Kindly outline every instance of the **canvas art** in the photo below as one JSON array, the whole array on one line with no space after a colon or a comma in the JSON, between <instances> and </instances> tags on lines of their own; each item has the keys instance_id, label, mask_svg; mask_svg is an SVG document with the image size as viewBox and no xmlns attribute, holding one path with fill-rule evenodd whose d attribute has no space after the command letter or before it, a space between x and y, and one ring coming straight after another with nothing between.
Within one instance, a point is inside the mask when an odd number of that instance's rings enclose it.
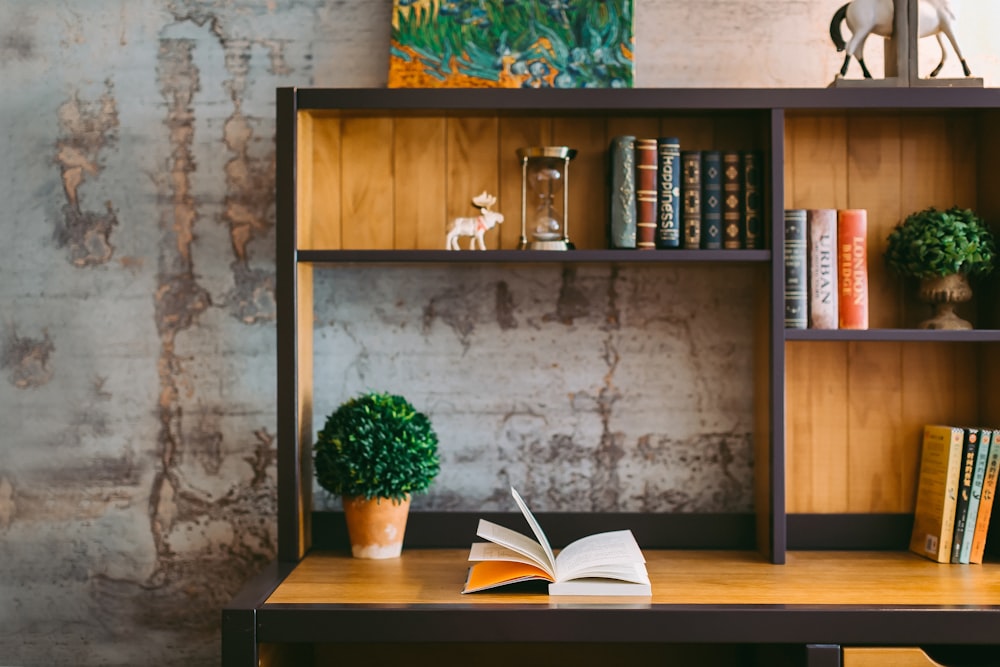
<instances>
[{"instance_id":1,"label":"canvas art","mask_svg":"<svg viewBox=\"0 0 1000 667\"><path fill-rule=\"evenodd\" d=\"M388 85L392 88L600 88L631 87L633 83L633 0L394 0Z\"/></svg>"}]
</instances>

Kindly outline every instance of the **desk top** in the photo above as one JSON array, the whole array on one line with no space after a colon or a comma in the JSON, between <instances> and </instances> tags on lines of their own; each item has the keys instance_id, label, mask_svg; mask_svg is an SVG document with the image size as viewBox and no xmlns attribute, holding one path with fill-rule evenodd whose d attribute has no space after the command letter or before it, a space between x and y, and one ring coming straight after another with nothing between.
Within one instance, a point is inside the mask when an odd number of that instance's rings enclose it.
<instances>
[{"instance_id":1,"label":"desk top","mask_svg":"<svg viewBox=\"0 0 1000 667\"><path fill-rule=\"evenodd\" d=\"M907 552L789 552L785 565L773 565L754 552L644 550L653 590L652 598L616 598L572 597L550 598L542 589L513 589L464 595L460 593L468 569L468 549L408 550L397 560L359 560L339 552L315 552L308 555L271 594L265 604L328 605L548 605L554 601L641 603L652 605L878 605L1000 606L1000 562L977 565L939 564Z\"/></svg>"}]
</instances>

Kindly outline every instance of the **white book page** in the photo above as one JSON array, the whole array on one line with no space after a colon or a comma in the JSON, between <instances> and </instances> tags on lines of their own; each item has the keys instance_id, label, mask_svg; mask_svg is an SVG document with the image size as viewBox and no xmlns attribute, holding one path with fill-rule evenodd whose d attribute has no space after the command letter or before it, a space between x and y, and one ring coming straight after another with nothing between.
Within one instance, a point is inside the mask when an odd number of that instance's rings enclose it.
<instances>
[{"instance_id":1,"label":"white book page","mask_svg":"<svg viewBox=\"0 0 1000 667\"><path fill-rule=\"evenodd\" d=\"M512 485L511 492L516 503L529 524L538 542L543 549L546 556L547 562L551 564L551 570L554 577L556 569L556 560L552 549L548 540L537 521L521 497Z\"/></svg>"},{"instance_id":2,"label":"white book page","mask_svg":"<svg viewBox=\"0 0 1000 667\"><path fill-rule=\"evenodd\" d=\"M474 542L472 546L468 560L477 562L482 561L502 561L522 563L538 567L539 565L536 560L523 555L509 548L488 542Z\"/></svg>"},{"instance_id":3,"label":"white book page","mask_svg":"<svg viewBox=\"0 0 1000 667\"><path fill-rule=\"evenodd\" d=\"M553 561L548 558L546 552L541 545L522 534L486 520L480 518L477 535L489 541L510 549L530 559L532 563L542 568L555 579L555 571Z\"/></svg>"},{"instance_id":4,"label":"white book page","mask_svg":"<svg viewBox=\"0 0 1000 667\"><path fill-rule=\"evenodd\" d=\"M627 574L635 571L634 565L643 564L645 560L630 529L596 534L579 539L562 549L556 559L556 573L558 581L584 576L603 576L591 573L602 571L622 571Z\"/></svg>"}]
</instances>

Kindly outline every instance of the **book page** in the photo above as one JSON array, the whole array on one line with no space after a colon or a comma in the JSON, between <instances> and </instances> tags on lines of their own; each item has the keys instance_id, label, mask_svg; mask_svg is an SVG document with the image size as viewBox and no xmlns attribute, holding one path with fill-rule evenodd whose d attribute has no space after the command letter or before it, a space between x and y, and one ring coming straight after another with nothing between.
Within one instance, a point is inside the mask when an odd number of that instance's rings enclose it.
<instances>
[{"instance_id":1,"label":"book page","mask_svg":"<svg viewBox=\"0 0 1000 667\"><path fill-rule=\"evenodd\" d=\"M516 503L529 524L538 542L543 549L552 572L556 572L555 559L553 551L548 540L537 521L521 497L512 485L511 492Z\"/></svg>"},{"instance_id":2,"label":"book page","mask_svg":"<svg viewBox=\"0 0 1000 667\"><path fill-rule=\"evenodd\" d=\"M644 571L645 567L637 569L633 566L646 562L631 530L621 530L592 535L577 540L561 550L556 560L556 574L559 581L582 576L608 576L612 572L619 572L614 576L633 580L635 571Z\"/></svg>"},{"instance_id":3,"label":"book page","mask_svg":"<svg viewBox=\"0 0 1000 667\"><path fill-rule=\"evenodd\" d=\"M468 560L477 562L482 561L505 561L529 564L538 567L538 563L536 559L523 555L512 549L490 542L477 542L472 544Z\"/></svg>"},{"instance_id":4,"label":"book page","mask_svg":"<svg viewBox=\"0 0 1000 667\"><path fill-rule=\"evenodd\" d=\"M555 570L541 545L522 534L486 520L480 518L477 535L489 541L510 549L525 557L554 577Z\"/></svg>"}]
</instances>

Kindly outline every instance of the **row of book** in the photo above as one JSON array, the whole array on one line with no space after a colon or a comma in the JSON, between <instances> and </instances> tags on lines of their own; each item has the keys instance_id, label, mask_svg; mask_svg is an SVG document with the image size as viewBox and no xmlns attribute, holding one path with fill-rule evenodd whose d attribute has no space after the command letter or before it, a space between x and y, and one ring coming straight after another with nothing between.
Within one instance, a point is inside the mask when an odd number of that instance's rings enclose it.
<instances>
[{"instance_id":1,"label":"row of book","mask_svg":"<svg viewBox=\"0 0 1000 667\"><path fill-rule=\"evenodd\" d=\"M785 327L793 329L867 329L869 325L868 269L867 264L867 211L863 209L786 209L784 213L784 293Z\"/></svg>"},{"instance_id":2,"label":"row of book","mask_svg":"<svg viewBox=\"0 0 1000 667\"><path fill-rule=\"evenodd\" d=\"M924 429L917 495L914 513L914 523L909 547L911 551L941 563L977 564L982 563L996 489L1000 459L1000 429L990 429L941 425L927 425Z\"/></svg>"},{"instance_id":3,"label":"row of book","mask_svg":"<svg viewBox=\"0 0 1000 667\"><path fill-rule=\"evenodd\" d=\"M613 137L609 150L611 186L609 243L614 248L659 249L754 249L764 247L763 208L763 153L756 150L683 150L677 137L647 138L623 135Z\"/></svg>"}]
</instances>

